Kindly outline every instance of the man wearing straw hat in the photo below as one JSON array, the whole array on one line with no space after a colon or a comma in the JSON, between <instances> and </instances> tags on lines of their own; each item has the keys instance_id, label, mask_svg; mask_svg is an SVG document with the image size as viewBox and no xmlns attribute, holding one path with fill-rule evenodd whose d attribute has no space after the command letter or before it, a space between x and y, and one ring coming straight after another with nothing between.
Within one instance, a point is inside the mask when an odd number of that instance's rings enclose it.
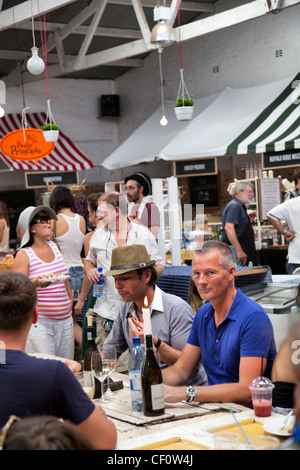
<instances>
[{"instance_id":1,"label":"man wearing straw hat","mask_svg":"<svg viewBox=\"0 0 300 470\"><path fill-rule=\"evenodd\" d=\"M178 402L186 399L197 402L233 402L251 405L251 393L249 385L253 379L261 375L262 370L266 378L271 378L271 372L276 353L276 349L273 328L270 320L263 308L236 288L234 284L235 264L232 252L227 244L217 241L208 241L194 253L192 265L194 281L200 296L206 303L197 311L187 343L175 364L163 371L163 378L165 386L165 401L170 402ZM193 392L193 396L188 395L185 387L179 386L188 380L201 357L207 376L209 385L205 387L196 387Z\"/></svg>"},{"instance_id":2,"label":"man wearing straw hat","mask_svg":"<svg viewBox=\"0 0 300 470\"><path fill-rule=\"evenodd\" d=\"M144 245L136 245L115 248L112 253L111 266L110 270L104 273L105 276L113 276L116 288L125 303L120 309L111 331L104 345L114 345L119 356L127 349L132 350L132 337L140 336L142 344L144 341L144 314L143 310L147 301L150 311L150 320L153 337L153 343L160 355L162 368L174 363L179 356L187 340L194 318L194 312L187 302L177 296L163 292L156 284L157 275L154 267L155 261L151 259ZM206 375L200 360L196 367L191 382L201 386L206 383Z\"/></svg>"}]
</instances>

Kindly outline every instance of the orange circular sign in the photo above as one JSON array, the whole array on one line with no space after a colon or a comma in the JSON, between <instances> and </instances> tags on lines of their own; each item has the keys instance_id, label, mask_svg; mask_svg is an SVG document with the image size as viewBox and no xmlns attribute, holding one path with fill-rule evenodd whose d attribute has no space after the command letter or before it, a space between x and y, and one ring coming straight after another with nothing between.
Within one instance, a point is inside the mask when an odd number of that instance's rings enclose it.
<instances>
[{"instance_id":1,"label":"orange circular sign","mask_svg":"<svg viewBox=\"0 0 300 470\"><path fill-rule=\"evenodd\" d=\"M14 160L23 161L32 161L36 162L49 154L55 149L55 142L45 142L42 129L28 128L26 129L19 129L11 132L5 135L0 142L0 150L8 157Z\"/></svg>"}]
</instances>

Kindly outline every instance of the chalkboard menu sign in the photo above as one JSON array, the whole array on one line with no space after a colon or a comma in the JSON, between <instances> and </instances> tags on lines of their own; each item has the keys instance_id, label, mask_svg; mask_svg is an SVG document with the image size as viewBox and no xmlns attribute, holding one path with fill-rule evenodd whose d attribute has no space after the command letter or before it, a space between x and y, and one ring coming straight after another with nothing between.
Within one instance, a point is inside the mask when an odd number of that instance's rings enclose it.
<instances>
[{"instance_id":1,"label":"chalkboard menu sign","mask_svg":"<svg viewBox=\"0 0 300 470\"><path fill-rule=\"evenodd\" d=\"M215 157L209 158L194 160L174 161L174 176L179 176L202 175L210 175L217 174L217 162Z\"/></svg>"},{"instance_id":2,"label":"chalkboard menu sign","mask_svg":"<svg viewBox=\"0 0 300 470\"><path fill-rule=\"evenodd\" d=\"M37 188L46 187L48 181L50 181L57 185L78 184L78 172L29 172L25 174L26 188Z\"/></svg>"},{"instance_id":3,"label":"chalkboard menu sign","mask_svg":"<svg viewBox=\"0 0 300 470\"><path fill-rule=\"evenodd\" d=\"M203 204L207 207L218 207L219 205L218 179L218 175L207 175L205 176L201 176L193 177L195 176L189 178L190 186L191 202L193 206L197 204Z\"/></svg>"},{"instance_id":4,"label":"chalkboard menu sign","mask_svg":"<svg viewBox=\"0 0 300 470\"><path fill-rule=\"evenodd\" d=\"M286 167L299 166L300 164L300 150L298 151L293 151L281 153L276 152L272 153L267 153L263 154L262 168L266 169L273 168L271 169L278 168Z\"/></svg>"}]
</instances>

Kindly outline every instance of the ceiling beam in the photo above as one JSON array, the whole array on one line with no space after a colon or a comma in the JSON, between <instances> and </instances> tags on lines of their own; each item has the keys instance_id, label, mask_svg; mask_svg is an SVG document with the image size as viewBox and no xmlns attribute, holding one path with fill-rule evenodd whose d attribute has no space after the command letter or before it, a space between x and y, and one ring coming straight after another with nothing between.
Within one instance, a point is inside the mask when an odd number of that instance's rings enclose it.
<instances>
[{"instance_id":1,"label":"ceiling beam","mask_svg":"<svg viewBox=\"0 0 300 470\"><path fill-rule=\"evenodd\" d=\"M32 18L32 14L35 17L42 14L45 14L56 9L67 5L72 3L77 0L39 0L39 2L32 2L28 0L14 7L1 11L0 16L0 31L6 29L23 22L28 20Z\"/></svg>"},{"instance_id":2,"label":"ceiling beam","mask_svg":"<svg viewBox=\"0 0 300 470\"><path fill-rule=\"evenodd\" d=\"M104 12L105 8L107 4L107 0L102 0L99 4L97 9L94 14L90 25L88 29L88 31L81 45L80 50L78 54L74 68L77 70L80 69L80 66L83 59L86 54L94 36L96 30L98 26Z\"/></svg>"},{"instance_id":3,"label":"ceiling beam","mask_svg":"<svg viewBox=\"0 0 300 470\"><path fill-rule=\"evenodd\" d=\"M94 36L114 37L139 39L143 37L140 30L127 29L104 27L96 28ZM46 22L46 28L47 32L52 32L63 29L66 25L59 23L52 23ZM73 29L72 34L82 35L86 35L89 27L84 25L80 25ZM32 30L32 26L31 22L27 22L18 25L18 29L25 30ZM40 26L38 22L34 22L34 27L35 31L40 32Z\"/></svg>"},{"instance_id":4,"label":"ceiling beam","mask_svg":"<svg viewBox=\"0 0 300 470\"><path fill-rule=\"evenodd\" d=\"M181 41L186 41L223 29L260 17L267 14L271 14L269 6L266 0L255 0L247 4L196 21L180 27L180 31ZM139 39L128 43L105 50L86 55L82 60L79 71L103 65L110 64L155 50L155 46L151 44L147 47L143 39ZM75 72L74 67L76 59L65 60L63 72L58 64L48 66L48 76L51 77L66 75ZM300 0L285 0L281 5L282 10L300 3ZM26 72L23 75L24 81L32 81L32 75ZM178 28L175 28L175 32L178 39ZM13 83L7 82L11 87ZM53 40L53 48L56 44Z\"/></svg>"},{"instance_id":5,"label":"ceiling beam","mask_svg":"<svg viewBox=\"0 0 300 470\"><path fill-rule=\"evenodd\" d=\"M219 13L207 18L202 19L180 27L181 41L189 40L223 29L257 18L270 13L266 0L255 0L250 3ZM105 64L109 61L122 59L145 53L155 49L155 46L151 45L147 48L143 40L139 40L87 55L82 62L82 68L85 69ZM286 8L300 3L300 0L285 0L285 4L281 8ZM176 35L178 39L178 28L174 28Z\"/></svg>"},{"instance_id":6,"label":"ceiling beam","mask_svg":"<svg viewBox=\"0 0 300 470\"><path fill-rule=\"evenodd\" d=\"M14 7L1 11L0 16L0 31L13 27L17 24L20 29L27 29L26 22L27 21L32 19L31 10L31 0L22 3ZM39 10L37 7L37 3L33 1L33 17L44 14L74 2L75 0L39 0ZM215 8L214 4L207 3L191 2L181 2L180 11L192 11L202 13L215 13ZM82 19L80 24L86 19L93 14L96 9L95 2L92 2L89 6L82 11L78 16L82 15ZM158 2L157 0L141 0L141 6L144 8L154 8ZM127 6L132 6L132 0L108 0L108 3ZM48 32L54 28L64 29L65 25L47 22L46 24ZM171 6L171 1L167 1L165 6ZM39 25L36 21L35 28L39 30ZM71 29L75 29L73 25ZM89 27L83 27L86 29ZM86 34L82 32L81 34Z\"/></svg>"}]
</instances>

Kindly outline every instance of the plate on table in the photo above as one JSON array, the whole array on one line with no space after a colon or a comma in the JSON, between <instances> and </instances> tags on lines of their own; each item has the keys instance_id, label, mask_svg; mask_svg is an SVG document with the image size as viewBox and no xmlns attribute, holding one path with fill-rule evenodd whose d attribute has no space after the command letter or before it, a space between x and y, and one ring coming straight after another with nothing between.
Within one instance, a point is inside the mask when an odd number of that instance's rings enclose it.
<instances>
[{"instance_id":1,"label":"plate on table","mask_svg":"<svg viewBox=\"0 0 300 470\"><path fill-rule=\"evenodd\" d=\"M55 283L62 282L68 279L69 277L69 275L65 275L61 273L52 273L44 276L41 280L41 282L49 283Z\"/></svg>"},{"instance_id":2,"label":"plate on table","mask_svg":"<svg viewBox=\"0 0 300 470\"><path fill-rule=\"evenodd\" d=\"M295 425L295 416L291 416L288 420L286 424L283 424L284 420L284 416L281 416L283 417L271 419L265 422L263 427L265 431L269 432L268 433L280 436L291 436L292 434L293 429Z\"/></svg>"}]
</instances>

